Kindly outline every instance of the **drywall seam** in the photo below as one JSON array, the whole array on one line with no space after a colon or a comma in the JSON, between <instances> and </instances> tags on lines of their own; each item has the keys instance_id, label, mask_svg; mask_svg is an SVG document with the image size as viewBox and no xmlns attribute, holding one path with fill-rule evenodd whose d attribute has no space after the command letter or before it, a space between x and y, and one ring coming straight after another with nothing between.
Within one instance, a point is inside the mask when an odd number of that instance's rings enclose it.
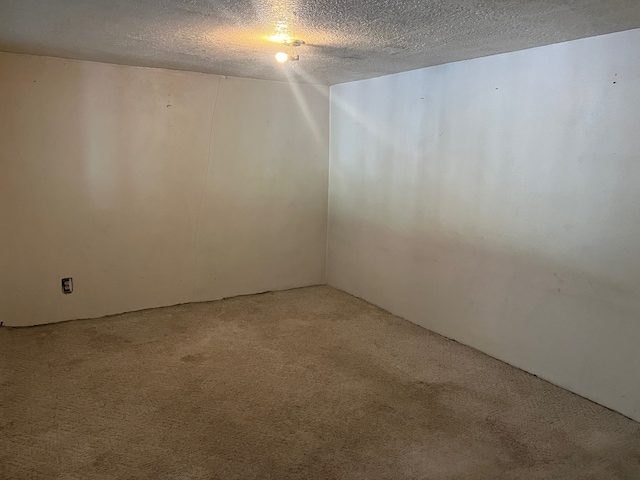
<instances>
[{"instance_id":1,"label":"drywall seam","mask_svg":"<svg viewBox=\"0 0 640 480\"><path fill-rule=\"evenodd\" d=\"M221 84L223 78L221 75L218 79L214 103L212 111L209 135L207 160L203 185L199 201L198 210L196 220L195 242L194 249L194 272L195 270L193 292L194 296L197 295L198 287L198 251L199 230L200 222L200 218L203 200L206 189L212 154L212 143L215 118Z\"/></svg>"},{"instance_id":2,"label":"drywall seam","mask_svg":"<svg viewBox=\"0 0 640 480\"><path fill-rule=\"evenodd\" d=\"M331 175L332 154L331 143L331 131L332 113L331 102L332 88L330 87L328 93L329 111L328 148L328 160L327 179L328 177L327 186L327 211L326 234L325 266L325 284L328 284L329 272L329 238L330 220L331 198L331 181L330 183Z\"/></svg>"}]
</instances>

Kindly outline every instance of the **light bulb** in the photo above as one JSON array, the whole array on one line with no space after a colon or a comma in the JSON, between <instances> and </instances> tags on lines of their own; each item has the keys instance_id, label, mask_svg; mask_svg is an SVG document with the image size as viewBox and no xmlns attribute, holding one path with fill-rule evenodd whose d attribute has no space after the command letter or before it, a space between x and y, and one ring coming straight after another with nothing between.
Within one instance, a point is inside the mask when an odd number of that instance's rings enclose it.
<instances>
[{"instance_id":1,"label":"light bulb","mask_svg":"<svg viewBox=\"0 0 640 480\"><path fill-rule=\"evenodd\" d=\"M277 52L275 56L276 60L280 63L284 63L285 62L289 59L289 55L287 53L283 52Z\"/></svg>"}]
</instances>

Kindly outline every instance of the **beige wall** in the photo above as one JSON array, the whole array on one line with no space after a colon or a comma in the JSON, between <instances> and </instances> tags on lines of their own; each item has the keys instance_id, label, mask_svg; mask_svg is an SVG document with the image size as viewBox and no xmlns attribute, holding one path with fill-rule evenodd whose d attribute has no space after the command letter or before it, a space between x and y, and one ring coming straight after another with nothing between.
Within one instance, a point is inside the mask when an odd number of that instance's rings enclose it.
<instances>
[{"instance_id":1,"label":"beige wall","mask_svg":"<svg viewBox=\"0 0 640 480\"><path fill-rule=\"evenodd\" d=\"M26 325L98 316L137 309L322 283L325 279L328 144L327 87L297 86L295 91L287 84L154 69L136 68L31 56L0 53L0 320L6 325ZM63 296L59 280L72 275L75 293Z\"/></svg>"},{"instance_id":2,"label":"beige wall","mask_svg":"<svg viewBox=\"0 0 640 480\"><path fill-rule=\"evenodd\" d=\"M409 72L331 87L331 143L328 283L421 325L483 351L630 416L640 421L640 126L640 30L621 33Z\"/></svg>"}]
</instances>

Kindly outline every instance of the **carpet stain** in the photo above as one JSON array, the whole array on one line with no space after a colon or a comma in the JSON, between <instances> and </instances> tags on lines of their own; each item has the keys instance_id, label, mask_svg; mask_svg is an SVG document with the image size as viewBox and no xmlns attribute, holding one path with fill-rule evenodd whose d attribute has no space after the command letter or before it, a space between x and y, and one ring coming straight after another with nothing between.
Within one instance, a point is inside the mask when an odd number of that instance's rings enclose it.
<instances>
[{"instance_id":1,"label":"carpet stain","mask_svg":"<svg viewBox=\"0 0 640 480\"><path fill-rule=\"evenodd\" d=\"M93 349L102 351L109 349L118 349L131 342L132 341L123 336L105 332L101 332L93 336L89 340L89 344Z\"/></svg>"},{"instance_id":2,"label":"carpet stain","mask_svg":"<svg viewBox=\"0 0 640 480\"><path fill-rule=\"evenodd\" d=\"M197 354L183 356L180 360L186 363L202 363L205 359L203 355L199 353Z\"/></svg>"}]
</instances>

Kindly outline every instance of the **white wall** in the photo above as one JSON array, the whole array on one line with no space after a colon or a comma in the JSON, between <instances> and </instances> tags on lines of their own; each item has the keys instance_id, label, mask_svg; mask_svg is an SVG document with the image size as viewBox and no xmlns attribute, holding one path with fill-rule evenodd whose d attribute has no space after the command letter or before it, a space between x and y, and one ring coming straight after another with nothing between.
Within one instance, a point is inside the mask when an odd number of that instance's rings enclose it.
<instances>
[{"instance_id":1,"label":"white wall","mask_svg":"<svg viewBox=\"0 0 640 480\"><path fill-rule=\"evenodd\" d=\"M640 30L636 30L331 87L331 143L328 283L432 330L465 343L623 413L640 421L640 48Z\"/></svg>"},{"instance_id":2,"label":"white wall","mask_svg":"<svg viewBox=\"0 0 640 480\"><path fill-rule=\"evenodd\" d=\"M325 277L329 105L326 87L297 86L295 91L289 84L153 69L129 67L1 53L0 66L0 320L6 325L29 325L193 301L217 299L227 296L324 283ZM61 294L61 277L73 276L75 292L70 295Z\"/></svg>"}]
</instances>

